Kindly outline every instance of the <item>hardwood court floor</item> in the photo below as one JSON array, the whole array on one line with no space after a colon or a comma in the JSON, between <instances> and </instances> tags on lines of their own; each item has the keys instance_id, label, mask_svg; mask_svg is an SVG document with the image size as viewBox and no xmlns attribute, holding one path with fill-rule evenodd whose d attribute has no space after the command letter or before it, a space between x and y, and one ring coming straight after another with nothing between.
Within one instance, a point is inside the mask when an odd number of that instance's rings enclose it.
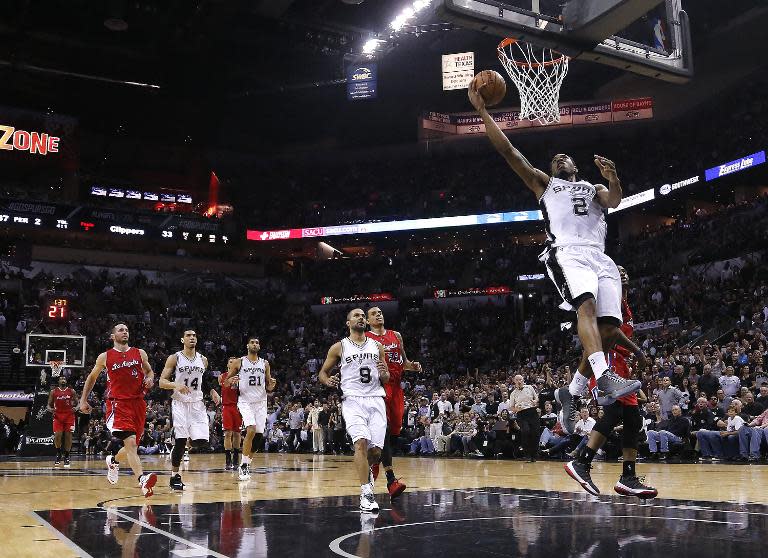
<instances>
[{"instance_id":1,"label":"hardwood court floor","mask_svg":"<svg viewBox=\"0 0 768 558\"><path fill-rule=\"evenodd\" d=\"M330 521L340 533L361 532L361 524L355 517L359 487L353 475L352 457L279 454L261 454L254 458L252 480L241 484L234 473L222 471L223 455L192 455L191 462L184 465L185 493L172 493L168 487L170 461L164 456L143 457L146 469L160 473L154 496L146 500L124 468L117 486L107 484L103 459L74 461L71 469L52 469L52 461L0 461L0 507L4 513L0 529L0 556L58 557L85 556L205 556L207 547L170 533L172 522L149 531L146 504L151 504L150 515L183 516L209 516L207 520L216 521L226 512L224 506L249 507L271 505L269 516L298 516L303 508L315 510L302 519L305 523ZM423 519L423 508L449 501L459 510L460 501L482 494L486 512L469 511L446 521L484 521L500 512L499 503L487 499L509 496L550 501L590 502L600 504L599 499L587 495L564 473L561 462L528 462L501 460L396 458L395 469L409 487L401 515ZM678 464L640 463L638 468L659 490L659 504L649 508L705 509L709 519L678 519L732 525L727 521L713 520L711 512L727 513L748 508L750 517L768 518L768 498L763 489L768 482L768 465L741 466L724 464ZM616 496L612 489L621 469L621 464L596 462L593 478L603 494L599 497L603 504L634 505L640 501ZM311 556L379 556L369 549L361 554L344 554L343 545L335 554L327 549L331 540L319 539ZM190 546L183 550L162 546L135 546L135 541L152 533L158 541L186 541ZM256 549L233 556L288 556L274 540L269 551ZM382 478L376 487L383 515L392 514ZM87 533L93 529L105 534L98 544ZM562 509L535 509L528 513L562 513ZM396 547L391 548L381 556L401 556ZM536 555L527 551L502 555ZM437 521L431 515L430 520L412 524L421 525ZM113 548L106 544L106 540L121 543ZM534 515L530 517L566 517L561 515ZM95 545L90 551L79 550L88 544ZM317 510L331 510L336 514L332 520L328 513ZM449 547L440 557L453 556ZM108 508L115 510L105 524ZM211 551L212 556L231 555ZM619 513L611 507L608 515ZM318 498L309 503L304 498Z\"/></svg>"}]
</instances>

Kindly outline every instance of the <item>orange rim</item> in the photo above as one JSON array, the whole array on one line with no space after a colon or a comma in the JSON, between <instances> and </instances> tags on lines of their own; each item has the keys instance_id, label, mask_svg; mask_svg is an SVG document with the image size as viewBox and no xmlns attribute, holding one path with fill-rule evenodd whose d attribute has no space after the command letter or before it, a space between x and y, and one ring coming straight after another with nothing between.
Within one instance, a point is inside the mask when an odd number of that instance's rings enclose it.
<instances>
[{"instance_id":1,"label":"orange rim","mask_svg":"<svg viewBox=\"0 0 768 558\"><path fill-rule=\"evenodd\" d=\"M511 63L519 67L527 67L534 68L544 66L542 67L547 67L562 63L566 59L565 55L557 51L550 49L551 52L559 55L559 57L542 63L537 63L519 62L513 58L509 58L504 52L504 48L511 45L522 42L514 38L506 38L501 41L497 47L497 52L499 56L503 56Z\"/></svg>"}]
</instances>

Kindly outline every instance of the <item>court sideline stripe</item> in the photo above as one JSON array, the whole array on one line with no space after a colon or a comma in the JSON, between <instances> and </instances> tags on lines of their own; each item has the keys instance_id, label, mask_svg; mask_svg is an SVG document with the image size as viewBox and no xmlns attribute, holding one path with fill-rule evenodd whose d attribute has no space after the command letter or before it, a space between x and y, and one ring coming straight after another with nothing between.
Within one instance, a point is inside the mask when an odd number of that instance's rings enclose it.
<instances>
[{"instance_id":1,"label":"court sideline stripe","mask_svg":"<svg viewBox=\"0 0 768 558\"><path fill-rule=\"evenodd\" d=\"M197 549L217 558L229 558L229 557L213 550L202 546L177 536L169 532L155 527L150 524L140 520L135 519L127 515L112 508L108 511L103 508L105 512L114 514L126 520L139 525L168 538Z\"/></svg>"},{"instance_id":2,"label":"court sideline stripe","mask_svg":"<svg viewBox=\"0 0 768 558\"><path fill-rule=\"evenodd\" d=\"M68 538L54 527L47 521L34 511L30 511L28 512L31 516L54 534L56 538L65 544L78 554L81 558L94 558L90 554L86 552L70 539Z\"/></svg>"},{"instance_id":3,"label":"court sideline stripe","mask_svg":"<svg viewBox=\"0 0 768 558\"><path fill-rule=\"evenodd\" d=\"M574 518L579 517L594 518L594 515L555 514L553 515L526 515L486 517L472 518L462 518L443 520L437 520L396 525L391 525L379 527L375 527L369 530L363 530L347 534L337 538L330 542L328 546L332 552L345 558L363 558L357 555L348 553L340 548L341 543L350 538L379 531L415 526L475 521L483 521L507 519L531 519L554 518ZM730 525L742 525L743 523L737 523L733 522L690 518L673 518L654 516L618 515L620 516L612 516L612 519L621 518L671 520L698 523L710 523Z\"/></svg>"}]
</instances>

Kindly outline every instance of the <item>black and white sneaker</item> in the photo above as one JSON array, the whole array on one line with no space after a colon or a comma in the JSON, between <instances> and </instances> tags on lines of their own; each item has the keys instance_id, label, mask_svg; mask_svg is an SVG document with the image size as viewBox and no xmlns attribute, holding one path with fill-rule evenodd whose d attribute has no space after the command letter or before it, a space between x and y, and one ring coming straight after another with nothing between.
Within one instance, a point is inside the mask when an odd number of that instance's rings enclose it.
<instances>
[{"instance_id":1,"label":"black and white sneaker","mask_svg":"<svg viewBox=\"0 0 768 558\"><path fill-rule=\"evenodd\" d=\"M171 476L170 481L170 489L178 491L183 491L185 486L182 480L181 475L177 473L177 474Z\"/></svg>"},{"instance_id":2,"label":"black and white sneaker","mask_svg":"<svg viewBox=\"0 0 768 558\"><path fill-rule=\"evenodd\" d=\"M579 396L575 396L571 394L568 387L563 387L555 391L555 399L562 408L558 415L558 419L563 429L566 434L573 434L575 430L575 426L578 416Z\"/></svg>"},{"instance_id":3,"label":"black and white sneaker","mask_svg":"<svg viewBox=\"0 0 768 558\"><path fill-rule=\"evenodd\" d=\"M564 467L569 476L570 476L580 484L585 491L596 496L600 494L600 492L596 485L592 482L590 471L592 467L591 464L582 463L576 459L565 464Z\"/></svg>"},{"instance_id":4,"label":"black and white sneaker","mask_svg":"<svg viewBox=\"0 0 768 558\"><path fill-rule=\"evenodd\" d=\"M601 377L597 380L597 386L601 401L614 401L619 398L636 392L640 390L643 384L638 380L633 380L622 378L613 371L609 369L603 373Z\"/></svg>"},{"instance_id":5,"label":"black and white sneaker","mask_svg":"<svg viewBox=\"0 0 768 558\"><path fill-rule=\"evenodd\" d=\"M614 487L614 490L619 494L627 496L636 496L642 499L654 498L658 495L658 491L653 487L643 484L644 478L633 476L628 476L622 475Z\"/></svg>"},{"instance_id":6,"label":"black and white sneaker","mask_svg":"<svg viewBox=\"0 0 768 558\"><path fill-rule=\"evenodd\" d=\"M66 468L70 468L71 466L71 462L69 457L67 455L64 459L63 467Z\"/></svg>"},{"instance_id":7,"label":"black and white sneaker","mask_svg":"<svg viewBox=\"0 0 768 558\"><path fill-rule=\"evenodd\" d=\"M360 510L364 512L373 513L379 513L379 506L375 499L373 492L366 492L361 494L360 499Z\"/></svg>"},{"instance_id":8,"label":"black and white sneaker","mask_svg":"<svg viewBox=\"0 0 768 558\"><path fill-rule=\"evenodd\" d=\"M54 467L59 467L61 464L61 456L59 455L58 454L54 463Z\"/></svg>"}]
</instances>

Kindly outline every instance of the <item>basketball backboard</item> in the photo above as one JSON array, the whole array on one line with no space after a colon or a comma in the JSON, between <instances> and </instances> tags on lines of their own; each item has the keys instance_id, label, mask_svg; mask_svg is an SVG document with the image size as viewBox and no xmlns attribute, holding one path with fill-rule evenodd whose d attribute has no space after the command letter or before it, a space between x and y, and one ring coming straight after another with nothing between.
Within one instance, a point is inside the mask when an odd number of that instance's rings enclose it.
<instances>
[{"instance_id":1,"label":"basketball backboard","mask_svg":"<svg viewBox=\"0 0 768 558\"><path fill-rule=\"evenodd\" d=\"M27 334L26 353L26 367L47 367L52 360L63 361L66 368L83 368L85 364L86 338L84 336L66 335L34 334Z\"/></svg>"},{"instance_id":2,"label":"basketball backboard","mask_svg":"<svg viewBox=\"0 0 768 558\"><path fill-rule=\"evenodd\" d=\"M568 0L560 10L559 4L540 0L511 0L504 2L493 0L439 0L436 10L440 17L462 27L475 29L493 35L518 39L556 50L570 57L604 64L665 81L683 83L689 80L693 75L692 52L688 17L681 7L681 0Z\"/></svg>"}]
</instances>

